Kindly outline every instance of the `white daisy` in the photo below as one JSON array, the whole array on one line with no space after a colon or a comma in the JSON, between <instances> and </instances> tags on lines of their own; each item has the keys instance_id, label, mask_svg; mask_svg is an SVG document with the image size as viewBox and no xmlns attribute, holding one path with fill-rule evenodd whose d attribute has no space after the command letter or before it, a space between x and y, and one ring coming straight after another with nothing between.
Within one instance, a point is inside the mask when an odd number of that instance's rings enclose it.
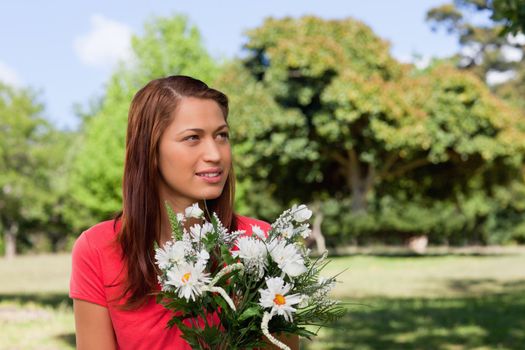
<instances>
[{"instance_id":1,"label":"white daisy","mask_svg":"<svg viewBox=\"0 0 525 350\"><path fill-rule=\"evenodd\" d=\"M206 221L203 225L201 230L201 234L203 235L207 235L209 233L213 232L213 225L209 222Z\"/></svg>"},{"instance_id":2,"label":"white daisy","mask_svg":"<svg viewBox=\"0 0 525 350\"><path fill-rule=\"evenodd\" d=\"M191 227L190 228L190 232L193 238L197 237L198 239L200 236L201 232L201 228L202 228L200 224L196 224Z\"/></svg>"},{"instance_id":3,"label":"white daisy","mask_svg":"<svg viewBox=\"0 0 525 350\"><path fill-rule=\"evenodd\" d=\"M307 220L311 217L312 213L312 211L307 208L306 205L302 204L298 206L294 205L292 208L293 217L296 222L302 222Z\"/></svg>"},{"instance_id":4,"label":"white daisy","mask_svg":"<svg viewBox=\"0 0 525 350\"><path fill-rule=\"evenodd\" d=\"M210 280L209 274L204 272L205 267L206 265L198 261L195 265L186 262L180 265L177 265L168 271L166 284L174 286L180 298L185 298L187 301L191 300L195 301L197 296L202 294Z\"/></svg>"},{"instance_id":5,"label":"white daisy","mask_svg":"<svg viewBox=\"0 0 525 350\"><path fill-rule=\"evenodd\" d=\"M292 285L285 283L283 279L279 277L273 277L266 280L267 289L259 289L260 295L259 304L265 308L271 308L270 314L275 314L282 315L287 321L292 322L293 318L292 313L297 310L291 306L302 302L303 296L299 294L293 294L287 295L292 287Z\"/></svg>"},{"instance_id":6,"label":"white daisy","mask_svg":"<svg viewBox=\"0 0 525 350\"><path fill-rule=\"evenodd\" d=\"M264 240L266 239L266 235L264 231L257 225L251 225L253 234L255 234L259 239Z\"/></svg>"},{"instance_id":7,"label":"white daisy","mask_svg":"<svg viewBox=\"0 0 525 350\"><path fill-rule=\"evenodd\" d=\"M274 261L278 264L279 268L290 277L296 277L302 274L307 271L307 269L304 263L304 258L299 252L297 248L294 244L286 244L286 242L282 240L280 241L275 240L270 244L269 249L270 255Z\"/></svg>"},{"instance_id":8,"label":"white daisy","mask_svg":"<svg viewBox=\"0 0 525 350\"><path fill-rule=\"evenodd\" d=\"M294 233L294 228L292 224L290 224L284 228L280 230L281 235L285 238L288 239L292 238L292 237Z\"/></svg>"},{"instance_id":9,"label":"white daisy","mask_svg":"<svg viewBox=\"0 0 525 350\"><path fill-rule=\"evenodd\" d=\"M201 241L205 238L207 234L212 232L213 230L213 226L211 223L207 222L202 225L198 224L193 225L190 229L190 234L192 238L192 241L196 242L200 242Z\"/></svg>"},{"instance_id":10,"label":"white daisy","mask_svg":"<svg viewBox=\"0 0 525 350\"><path fill-rule=\"evenodd\" d=\"M235 244L238 250L232 251L232 256L241 258L244 264L247 271L252 273L256 275L260 278L264 275L265 270L267 261L267 248L265 244L261 240L250 237L245 236L237 239Z\"/></svg>"},{"instance_id":11,"label":"white daisy","mask_svg":"<svg viewBox=\"0 0 525 350\"><path fill-rule=\"evenodd\" d=\"M172 241L168 241L163 248L156 249L155 258L156 262L160 269L165 269L174 264L176 265L184 262L187 249L188 248L185 242L179 241L173 243Z\"/></svg>"},{"instance_id":12,"label":"white daisy","mask_svg":"<svg viewBox=\"0 0 525 350\"><path fill-rule=\"evenodd\" d=\"M198 203L193 203L191 206L186 208L185 210L185 214L186 218L201 218L203 214L203 211L199 208Z\"/></svg>"},{"instance_id":13,"label":"white daisy","mask_svg":"<svg viewBox=\"0 0 525 350\"><path fill-rule=\"evenodd\" d=\"M305 228L305 229L301 231L301 235L303 239L307 239L311 234L312 233L311 229L307 228Z\"/></svg>"}]
</instances>

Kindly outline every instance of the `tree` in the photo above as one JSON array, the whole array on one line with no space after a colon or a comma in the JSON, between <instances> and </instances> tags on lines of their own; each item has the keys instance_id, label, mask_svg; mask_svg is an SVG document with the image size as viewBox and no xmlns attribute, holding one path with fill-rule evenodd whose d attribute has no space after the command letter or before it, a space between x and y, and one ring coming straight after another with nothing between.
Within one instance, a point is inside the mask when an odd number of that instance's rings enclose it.
<instances>
[{"instance_id":1,"label":"tree","mask_svg":"<svg viewBox=\"0 0 525 350\"><path fill-rule=\"evenodd\" d=\"M504 33L512 33L517 34L520 32L525 33L525 3L520 0L493 0L493 14L492 19L499 21L503 21L506 29L505 29Z\"/></svg>"},{"instance_id":2,"label":"tree","mask_svg":"<svg viewBox=\"0 0 525 350\"><path fill-rule=\"evenodd\" d=\"M460 71L448 65L437 65L423 71L399 63L390 56L388 44L380 39L363 23L351 19L327 21L312 16L298 19L267 19L262 26L249 32L246 47L249 53L242 66L234 65L223 76L221 84L232 99L232 121L240 176L262 184L266 196L272 196L285 205L294 200L318 203L337 196L351 199L350 211L355 215L369 211L369 199L389 188L402 189L407 178L441 169L447 169L442 176L461 175L458 183L501 163L510 170L521 156L524 144L519 115L490 93L483 83L472 74ZM457 195L449 179L449 186L441 185L442 197ZM433 190L412 182L412 192Z\"/></svg>"},{"instance_id":3,"label":"tree","mask_svg":"<svg viewBox=\"0 0 525 350\"><path fill-rule=\"evenodd\" d=\"M74 161L70 182L71 194L74 200L67 215L74 228L78 230L89 226L102 219L106 219L121 208L122 195L121 190L128 109L134 93L152 79L169 75L184 74L196 77L208 82L213 80L217 71L216 65L203 46L200 35L196 27L190 25L185 16L175 16L168 18L154 18L145 24L145 31L143 37L133 36L132 47L135 58L131 63L121 65L112 75L107 85L105 95L99 108L95 109L95 115L84 118L83 133Z\"/></svg>"},{"instance_id":4,"label":"tree","mask_svg":"<svg viewBox=\"0 0 525 350\"><path fill-rule=\"evenodd\" d=\"M463 0L441 6L430 10L426 16L433 29L445 28L450 33L457 36L462 49L456 56L457 66L461 69L473 72L488 83L492 91L523 110L525 106L523 96L525 92L525 38L523 31L525 4L520 0ZM498 236L498 242L513 241L524 241L523 221L525 220L525 208L523 208L525 185L522 175L518 170L506 186L502 186L490 196L478 194L472 198L478 198L470 203L479 203L471 207L479 208L482 222L478 218L476 228L486 237L490 231L490 240L494 242L494 238ZM473 227L472 223L468 226Z\"/></svg>"},{"instance_id":5,"label":"tree","mask_svg":"<svg viewBox=\"0 0 525 350\"><path fill-rule=\"evenodd\" d=\"M17 240L27 236L30 232L43 231L48 221L64 224L59 217L60 209L57 203L58 194L57 169L63 169L64 150L67 148L60 144L65 138L61 132L53 129L50 125L41 115L44 106L37 102L35 94L30 89L15 89L0 82L0 221L0 225L4 232L5 257L12 258L17 252ZM52 235L60 236L63 232L56 230L48 233Z\"/></svg>"},{"instance_id":6,"label":"tree","mask_svg":"<svg viewBox=\"0 0 525 350\"><path fill-rule=\"evenodd\" d=\"M427 14L427 20L434 31L443 28L449 33L457 36L462 49L455 57L459 68L471 71L490 84L494 92L521 108L525 108L523 97L525 93L525 41L523 37L516 29L519 24L517 20L522 17L525 10L525 4L520 0L458 0L429 10ZM480 24L478 17L485 18ZM506 16L510 16L508 20L504 20Z\"/></svg>"}]
</instances>

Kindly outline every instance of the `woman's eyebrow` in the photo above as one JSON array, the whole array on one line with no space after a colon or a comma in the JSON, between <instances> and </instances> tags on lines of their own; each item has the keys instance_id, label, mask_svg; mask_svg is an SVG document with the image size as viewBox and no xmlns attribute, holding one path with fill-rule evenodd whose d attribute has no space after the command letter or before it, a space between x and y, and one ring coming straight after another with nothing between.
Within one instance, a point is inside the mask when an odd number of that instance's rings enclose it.
<instances>
[{"instance_id":1,"label":"woman's eyebrow","mask_svg":"<svg viewBox=\"0 0 525 350\"><path fill-rule=\"evenodd\" d=\"M188 128L190 129L186 129L178 133L181 134L185 132L190 131L201 133L205 132L204 131L204 129L198 128ZM220 126L213 132L216 132L224 128L228 128L228 125L226 124L224 124Z\"/></svg>"}]
</instances>

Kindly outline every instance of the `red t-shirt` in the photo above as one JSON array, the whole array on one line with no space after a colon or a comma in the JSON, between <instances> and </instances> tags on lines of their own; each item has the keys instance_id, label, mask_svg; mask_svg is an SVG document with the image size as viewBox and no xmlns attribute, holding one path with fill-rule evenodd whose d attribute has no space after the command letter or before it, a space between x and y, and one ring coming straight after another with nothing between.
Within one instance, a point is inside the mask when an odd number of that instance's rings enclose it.
<instances>
[{"instance_id":1,"label":"red t-shirt","mask_svg":"<svg viewBox=\"0 0 525 350\"><path fill-rule=\"evenodd\" d=\"M102 222L92 227L81 234L76 241L72 253L72 269L69 296L74 299L79 299L107 307L109 312L119 349L145 349L149 350L162 349L192 349L182 337L180 330L175 326L170 329L166 328L167 323L174 314L157 303L153 297L141 308L127 312L115 306L124 304L123 300L116 302L112 300L120 295L122 285L118 283L125 277L124 271L125 267L121 258L120 246L115 243L115 239L120 226L120 221L114 231L114 220ZM257 225L266 232L270 229L270 225L266 222L243 216L237 216L239 230L245 230L247 235L252 235L252 225Z\"/></svg>"}]
</instances>

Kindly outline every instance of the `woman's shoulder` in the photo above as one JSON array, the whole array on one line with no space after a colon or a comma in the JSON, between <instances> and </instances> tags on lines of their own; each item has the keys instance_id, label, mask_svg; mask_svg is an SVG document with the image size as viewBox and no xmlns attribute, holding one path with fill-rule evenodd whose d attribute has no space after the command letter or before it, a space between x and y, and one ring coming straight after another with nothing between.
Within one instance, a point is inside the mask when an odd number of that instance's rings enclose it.
<instances>
[{"instance_id":1,"label":"woman's shoulder","mask_svg":"<svg viewBox=\"0 0 525 350\"><path fill-rule=\"evenodd\" d=\"M120 262L119 247L115 242L118 230L115 224L115 220L107 220L99 223L84 231L77 239L73 247L71 256L72 266L72 270L70 280L70 298L85 300L103 306L107 306L107 300L105 286L114 284L118 277L122 267L122 263Z\"/></svg>"},{"instance_id":2,"label":"woman's shoulder","mask_svg":"<svg viewBox=\"0 0 525 350\"><path fill-rule=\"evenodd\" d=\"M251 234L253 226L257 226L266 232L271 228L271 225L265 221L257 219L250 217L240 215L236 215L237 223L237 229L240 230L244 230L249 234Z\"/></svg>"},{"instance_id":3,"label":"woman's shoulder","mask_svg":"<svg viewBox=\"0 0 525 350\"><path fill-rule=\"evenodd\" d=\"M87 245L93 248L99 249L105 247L114 242L118 232L120 228L120 221L113 220L107 220L96 224L86 230L78 237L75 245Z\"/></svg>"}]
</instances>

